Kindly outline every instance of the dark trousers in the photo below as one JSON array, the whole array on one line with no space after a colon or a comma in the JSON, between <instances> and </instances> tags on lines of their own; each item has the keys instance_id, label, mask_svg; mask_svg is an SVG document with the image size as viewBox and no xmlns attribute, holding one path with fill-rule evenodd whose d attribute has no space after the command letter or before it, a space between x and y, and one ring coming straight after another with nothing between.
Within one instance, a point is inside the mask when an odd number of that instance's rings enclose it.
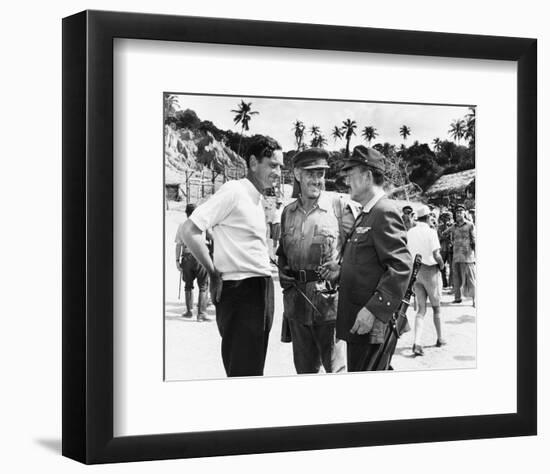
<instances>
[{"instance_id":1,"label":"dark trousers","mask_svg":"<svg viewBox=\"0 0 550 474\"><path fill-rule=\"evenodd\" d=\"M322 364L326 373L341 372L345 370L345 363L343 345L343 341L337 340L335 336L335 322L330 322L312 326L308 326L294 320L288 320L292 339L294 365L298 374L318 373Z\"/></svg>"},{"instance_id":2,"label":"dark trousers","mask_svg":"<svg viewBox=\"0 0 550 474\"><path fill-rule=\"evenodd\" d=\"M347 342L347 368L348 372L353 372L366 371L370 361L380 348L381 344L359 343L353 343Z\"/></svg>"},{"instance_id":3,"label":"dark trousers","mask_svg":"<svg viewBox=\"0 0 550 474\"><path fill-rule=\"evenodd\" d=\"M441 251L441 256L445 267L441 270L442 280L443 287L448 287L453 280L452 267L452 250L448 250L444 251ZM447 276L447 263L449 266L449 276Z\"/></svg>"},{"instance_id":4,"label":"dark trousers","mask_svg":"<svg viewBox=\"0 0 550 474\"><path fill-rule=\"evenodd\" d=\"M221 350L223 363L227 376L256 376L263 375L264 367L268 344L268 339L273 320L274 301L273 282L271 277L255 277L247 279L232 281L224 281L220 302L216 306L216 318L219 331L222 338Z\"/></svg>"}]
</instances>

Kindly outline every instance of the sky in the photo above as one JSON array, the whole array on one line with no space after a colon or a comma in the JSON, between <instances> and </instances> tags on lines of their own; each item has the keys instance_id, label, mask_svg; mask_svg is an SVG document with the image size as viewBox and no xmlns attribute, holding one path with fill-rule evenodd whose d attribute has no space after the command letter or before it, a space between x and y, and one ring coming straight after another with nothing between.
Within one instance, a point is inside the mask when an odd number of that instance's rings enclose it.
<instances>
[{"instance_id":1,"label":"sky","mask_svg":"<svg viewBox=\"0 0 550 474\"><path fill-rule=\"evenodd\" d=\"M181 109L193 109L201 120L211 120L219 129L226 130L241 131L240 125L234 125L232 109L237 109L241 99L247 102L252 102L252 110L260 112L250 120L248 135L260 134L272 136L280 143L284 151L296 148L293 125L296 120L302 121L306 126L306 132L313 125L318 125L328 142L325 148L329 150L345 148L345 140L334 141L330 133L336 125L341 126L343 121L347 119L355 120L358 126L350 144L350 148L366 143L360 132L367 126L374 126L379 135L371 144L388 142L398 146L404 142L399 133L400 126L407 125L411 130L411 134L404 143L408 146L417 140L421 143L427 143L433 148L432 141L436 138L452 140L448 133L452 120L461 119L469 112L468 106L382 103L378 102L361 102L268 98L232 96L212 96L177 94ZM311 137L308 132L306 136L306 144L310 141Z\"/></svg>"}]
</instances>

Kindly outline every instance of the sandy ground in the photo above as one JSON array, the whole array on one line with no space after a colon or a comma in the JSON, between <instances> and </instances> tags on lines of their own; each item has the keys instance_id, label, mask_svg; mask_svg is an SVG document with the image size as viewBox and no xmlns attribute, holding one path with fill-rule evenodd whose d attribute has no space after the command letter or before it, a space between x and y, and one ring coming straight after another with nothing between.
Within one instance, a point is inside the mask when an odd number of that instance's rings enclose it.
<instances>
[{"instance_id":1,"label":"sandy ground","mask_svg":"<svg viewBox=\"0 0 550 474\"><path fill-rule=\"evenodd\" d=\"M181 299L178 299L178 272L175 266L174 239L178 224L185 220L185 213L170 209L166 215L166 249L165 312L165 380L188 380L221 378L225 377L220 351L220 339L216 324L214 306L210 305L207 312L212 322L196 322L196 307L192 320L180 317L185 310L185 305L182 286ZM430 308L426 317L423 336L424 356L416 358L412 353L413 330L400 337L392 363L395 370L434 370L443 369L476 368L476 312L467 298L463 304L451 305L453 294L444 293L442 305L442 317L447 345L440 348L435 347L436 337ZM273 328L271 332L265 370L265 376L278 376L295 375L291 344L280 342L282 310L282 297L275 268L272 269L275 282L275 312ZM414 327L414 310L410 308L408 314L410 325ZM195 287L195 307L198 292Z\"/></svg>"}]
</instances>

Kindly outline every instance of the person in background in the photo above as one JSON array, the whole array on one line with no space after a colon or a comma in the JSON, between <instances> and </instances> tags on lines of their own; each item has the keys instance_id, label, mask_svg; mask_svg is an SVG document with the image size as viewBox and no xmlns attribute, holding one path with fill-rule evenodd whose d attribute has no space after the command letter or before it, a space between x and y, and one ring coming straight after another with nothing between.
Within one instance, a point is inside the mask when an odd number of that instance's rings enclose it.
<instances>
[{"instance_id":1,"label":"person in background","mask_svg":"<svg viewBox=\"0 0 550 474\"><path fill-rule=\"evenodd\" d=\"M283 203L282 198L278 197L277 198L275 205L272 211L271 234L272 244L273 248L273 252L276 253L279 242L281 235L281 218L283 210Z\"/></svg>"},{"instance_id":2,"label":"person in background","mask_svg":"<svg viewBox=\"0 0 550 474\"><path fill-rule=\"evenodd\" d=\"M208 287L209 279L206 269L196 259L185 244L183 238L183 224L179 224L175 239L176 247L176 267L180 272L180 276L185 284L184 288L185 294L186 312L181 316L187 318L192 318L193 314L193 297L194 281L196 280L199 288L197 321L211 321L207 315L206 310L208 302ZM188 220L196 208L195 204L191 203L186 206L185 210ZM205 232L202 236L204 243L207 247L212 245L209 233Z\"/></svg>"},{"instance_id":3,"label":"person in background","mask_svg":"<svg viewBox=\"0 0 550 474\"><path fill-rule=\"evenodd\" d=\"M441 247L440 253L444 264L443 270L441 271L443 288L448 288L451 286L452 278L452 235L451 230L453 223L452 213L449 211L443 211L440 216L440 222L438 228L438 236ZM449 270L447 275L447 266Z\"/></svg>"},{"instance_id":4,"label":"person in background","mask_svg":"<svg viewBox=\"0 0 550 474\"><path fill-rule=\"evenodd\" d=\"M402 219L407 230L411 229L410 228L414 227L415 223L415 213L411 205L407 205L402 208Z\"/></svg>"},{"instance_id":5,"label":"person in background","mask_svg":"<svg viewBox=\"0 0 550 474\"><path fill-rule=\"evenodd\" d=\"M453 269L455 297L453 303L461 303L463 292L465 297L472 297L472 303L475 308L475 285L476 281L475 262L475 227L473 223L465 220L466 210L463 205L456 206L456 221L451 230L453 242L453 261L452 265Z\"/></svg>"},{"instance_id":6,"label":"person in background","mask_svg":"<svg viewBox=\"0 0 550 474\"><path fill-rule=\"evenodd\" d=\"M441 287L440 282L440 271L445 267L440 252L440 245L436 230L430 227L429 222L432 216L429 208L423 204L417 211L417 225L407 231L407 245L412 255L419 254L422 258L422 263L418 272L414 287L417 305L414 342L412 350L415 355L420 356L424 355L422 343L422 336L425 316L427 309L427 300L431 302L433 313L433 320L437 335L436 347L440 347L446 344L443 337L440 314Z\"/></svg>"},{"instance_id":7,"label":"person in background","mask_svg":"<svg viewBox=\"0 0 550 474\"><path fill-rule=\"evenodd\" d=\"M432 205L429 206L430 212L430 216L429 223L430 227L437 230L440 212L438 208Z\"/></svg>"},{"instance_id":8,"label":"person in background","mask_svg":"<svg viewBox=\"0 0 550 474\"><path fill-rule=\"evenodd\" d=\"M273 285L266 233L266 221L263 203L265 189L280 181L283 156L280 145L269 137L258 136L251 143L244 156L248 170L246 178L227 182L203 204L198 207L183 226L182 233L185 244L206 269L210 277L212 301L216 306L216 319L221 338L221 354L227 376L263 376L270 329L273 321L274 300ZM200 238L205 229L211 229L215 241L213 261Z\"/></svg>"}]
</instances>

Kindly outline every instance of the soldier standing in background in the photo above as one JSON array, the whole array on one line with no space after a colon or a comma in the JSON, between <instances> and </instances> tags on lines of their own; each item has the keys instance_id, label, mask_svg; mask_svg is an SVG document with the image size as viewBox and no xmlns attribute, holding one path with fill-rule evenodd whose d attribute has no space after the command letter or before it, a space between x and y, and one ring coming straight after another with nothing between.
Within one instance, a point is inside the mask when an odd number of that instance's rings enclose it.
<instances>
[{"instance_id":1,"label":"soldier standing in background","mask_svg":"<svg viewBox=\"0 0 550 474\"><path fill-rule=\"evenodd\" d=\"M453 303L462 303L462 291L466 297L472 297L472 303L475 308L475 284L476 280L475 267L475 227L473 223L465 219L466 210L463 205L456 206L456 222L452 228L453 244L453 261L454 287L455 297Z\"/></svg>"},{"instance_id":2,"label":"soldier standing in background","mask_svg":"<svg viewBox=\"0 0 550 474\"><path fill-rule=\"evenodd\" d=\"M193 297L194 281L196 280L199 288L197 321L210 321L206 313L206 309L208 302L208 288L209 278L206 270L197 260L188 249L183 240L182 232L183 224L179 225L175 238L176 246L176 266L180 272L180 276L185 283L184 289L185 293L186 312L181 317L190 318L193 316ZM188 219L196 208L195 204L191 203L186 206L185 211ZM209 235L207 231L204 234L204 244L211 247L212 243L209 239Z\"/></svg>"}]
</instances>

